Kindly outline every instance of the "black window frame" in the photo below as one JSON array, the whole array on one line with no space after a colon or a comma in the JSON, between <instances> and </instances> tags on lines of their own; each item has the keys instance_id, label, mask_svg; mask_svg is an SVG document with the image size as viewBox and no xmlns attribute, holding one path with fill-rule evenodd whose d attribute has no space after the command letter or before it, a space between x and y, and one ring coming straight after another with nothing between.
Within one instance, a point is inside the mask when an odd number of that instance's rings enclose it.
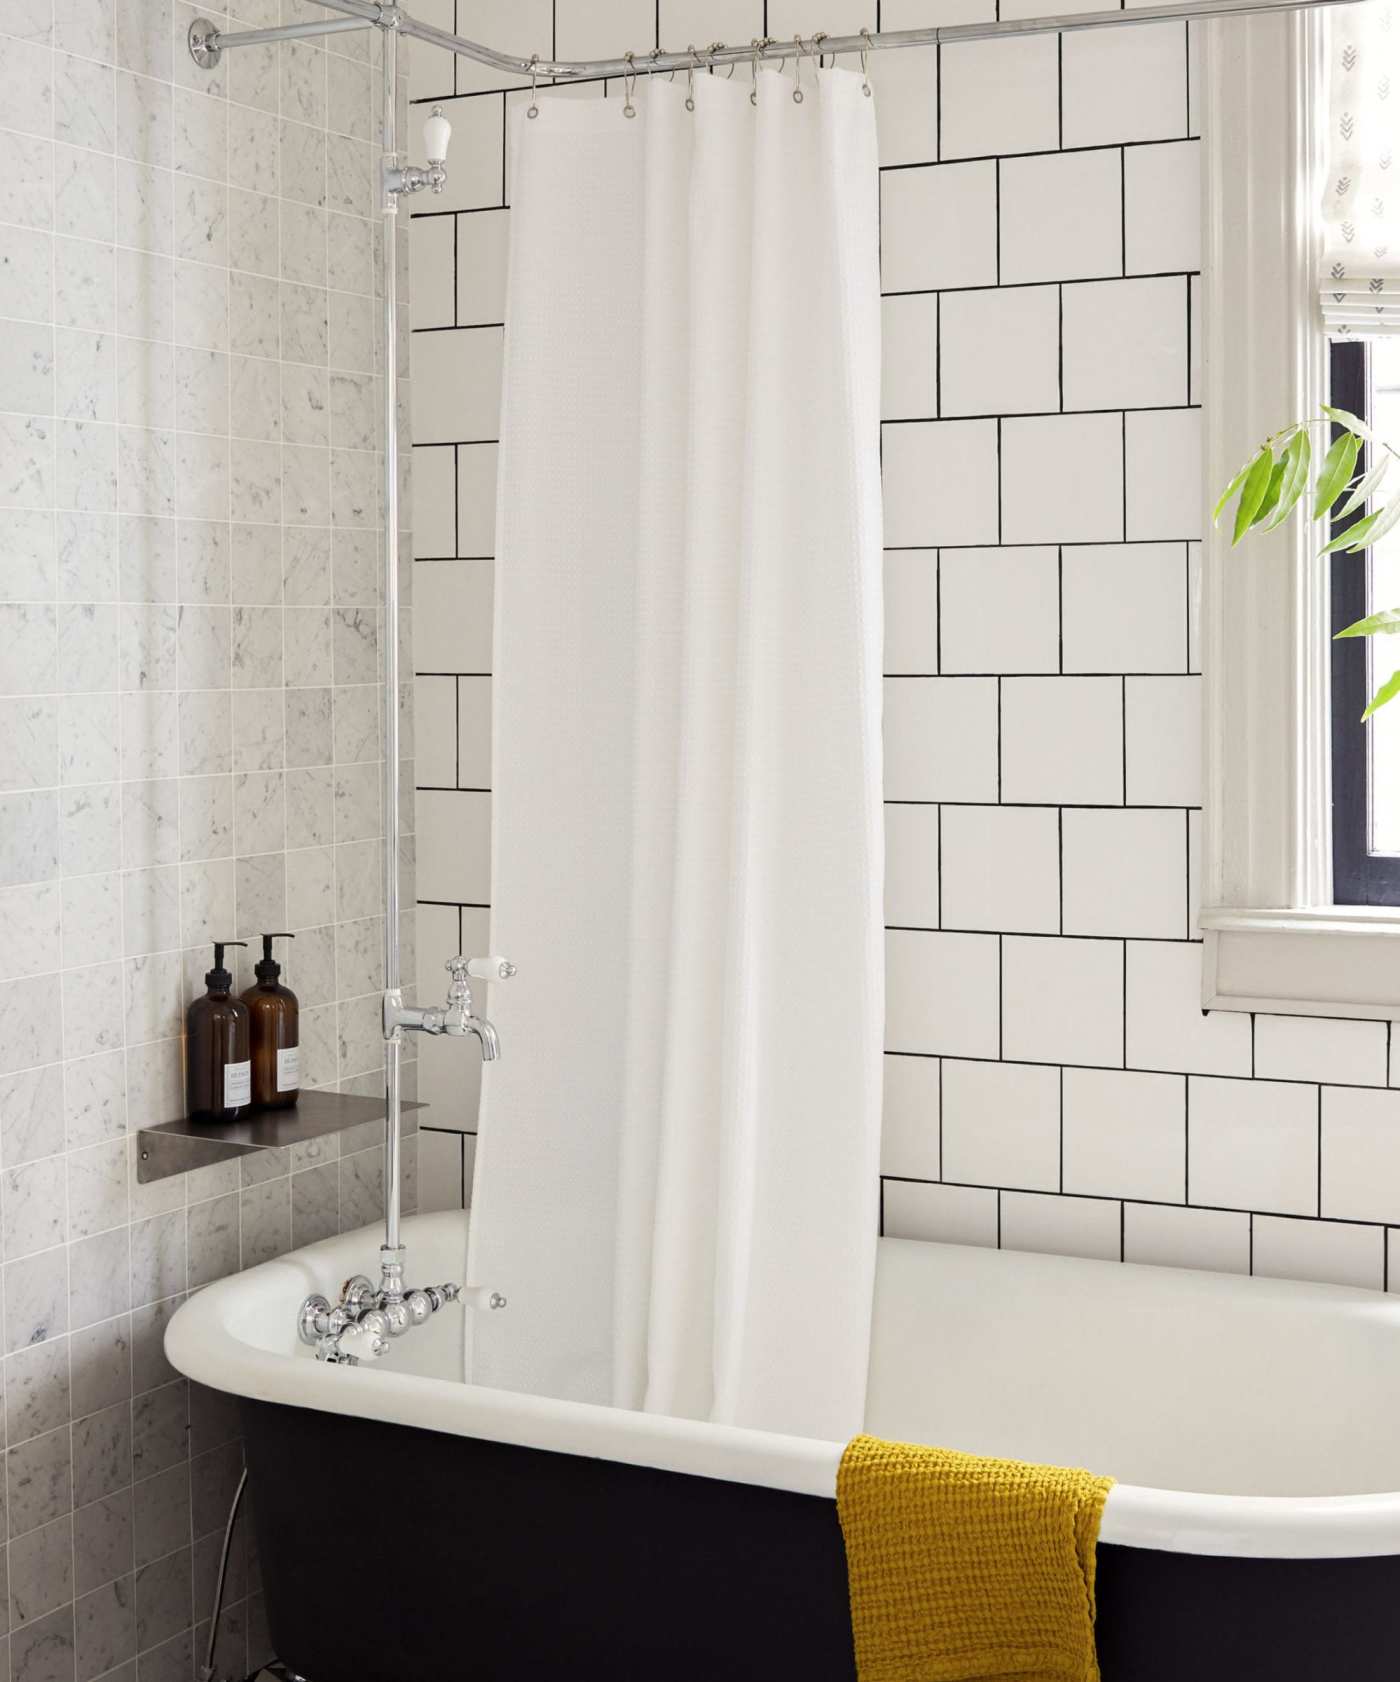
<instances>
[{"instance_id":1,"label":"black window frame","mask_svg":"<svg viewBox=\"0 0 1400 1682\"><path fill-rule=\"evenodd\" d=\"M1359 722L1370 696L1369 638L1354 638L1331 642L1331 716L1333 895L1335 904L1400 906L1400 856L1371 852L1371 731ZM1365 339L1341 339L1330 344L1330 383L1332 404L1369 421L1370 397L1370 351ZM1373 611L1370 602L1370 550L1356 556L1336 552L1330 558L1330 606L1332 635ZM1331 536L1335 536L1365 513L1359 509L1342 522L1332 522ZM1358 473L1366 471L1365 445L1356 465Z\"/></svg>"}]
</instances>

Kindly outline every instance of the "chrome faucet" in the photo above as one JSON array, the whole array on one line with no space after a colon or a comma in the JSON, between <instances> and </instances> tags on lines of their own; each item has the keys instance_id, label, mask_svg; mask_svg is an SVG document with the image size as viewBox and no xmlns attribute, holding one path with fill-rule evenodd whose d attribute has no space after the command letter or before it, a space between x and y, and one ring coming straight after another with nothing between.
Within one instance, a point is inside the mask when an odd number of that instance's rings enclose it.
<instances>
[{"instance_id":1,"label":"chrome faucet","mask_svg":"<svg viewBox=\"0 0 1400 1682\"><path fill-rule=\"evenodd\" d=\"M469 978L507 980L516 973L516 966L497 956L469 960L460 955L448 961L446 967L452 977L445 1004L433 1007L404 1006L400 992L386 993L384 1003L384 1029L387 1038L395 1029L458 1037L474 1035L480 1042L483 1061L493 1061L500 1056L499 1038L493 1023L474 1014Z\"/></svg>"},{"instance_id":2,"label":"chrome faucet","mask_svg":"<svg viewBox=\"0 0 1400 1682\"><path fill-rule=\"evenodd\" d=\"M335 1305L319 1293L306 1298L298 1313L298 1332L302 1341L314 1348L318 1361L354 1365L387 1355L392 1342L452 1302L460 1301L470 1308L504 1309L506 1297L486 1287L449 1284L409 1290L404 1286L403 1249L396 1238L381 1248L381 1273L378 1287L363 1274L346 1281ZM516 974L516 966L500 956L472 959L457 955L445 965L452 978L444 1005L431 1007L405 1007L399 988L385 990L383 1006L384 1039L398 1041L405 1031L460 1037L474 1035L480 1042L483 1061L493 1061L501 1055L497 1031L490 1021L474 1014L470 980L507 980ZM397 1235L397 1204L390 1204L395 1211L393 1230Z\"/></svg>"}]
</instances>

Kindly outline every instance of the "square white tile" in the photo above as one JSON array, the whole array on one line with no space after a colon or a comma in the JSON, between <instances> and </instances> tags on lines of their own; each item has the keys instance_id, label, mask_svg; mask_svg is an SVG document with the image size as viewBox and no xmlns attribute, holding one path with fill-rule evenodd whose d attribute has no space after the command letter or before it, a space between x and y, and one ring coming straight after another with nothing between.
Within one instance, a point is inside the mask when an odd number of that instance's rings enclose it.
<instances>
[{"instance_id":1,"label":"square white tile","mask_svg":"<svg viewBox=\"0 0 1400 1682\"><path fill-rule=\"evenodd\" d=\"M890 930L886 935L886 1050L983 1058L999 1057L998 937L990 935Z\"/></svg>"},{"instance_id":2,"label":"square white tile","mask_svg":"<svg viewBox=\"0 0 1400 1682\"><path fill-rule=\"evenodd\" d=\"M1004 419L1000 428L1001 541L1005 543L1080 543L1121 541L1124 529L1123 486L1123 416L1113 413L1039 416Z\"/></svg>"},{"instance_id":3,"label":"square white tile","mask_svg":"<svg viewBox=\"0 0 1400 1682\"><path fill-rule=\"evenodd\" d=\"M1020 414L1059 410L1059 289L1055 287L1012 287L961 291L942 295L939 306L939 412L943 416Z\"/></svg>"},{"instance_id":4,"label":"square white tile","mask_svg":"<svg viewBox=\"0 0 1400 1682\"><path fill-rule=\"evenodd\" d=\"M1059 562L1056 548L1030 547L948 550L940 556L940 669L944 674L1049 673L1057 671L1059 656Z\"/></svg>"},{"instance_id":5,"label":"square white tile","mask_svg":"<svg viewBox=\"0 0 1400 1682\"><path fill-rule=\"evenodd\" d=\"M893 678L886 680L884 712L885 796L889 800L989 802L997 801L997 699L995 679Z\"/></svg>"},{"instance_id":6,"label":"square white tile","mask_svg":"<svg viewBox=\"0 0 1400 1682\"><path fill-rule=\"evenodd\" d=\"M1185 1194L1185 1077L1177 1074L1070 1068L1064 1070L1063 1105L1064 1188L1067 1192L1165 1202L1182 1202Z\"/></svg>"},{"instance_id":7,"label":"square white tile","mask_svg":"<svg viewBox=\"0 0 1400 1682\"><path fill-rule=\"evenodd\" d=\"M1092 278L1123 274L1123 230L1121 152L1112 149L1007 158L1000 163L1000 283L1005 284Z\"/></svg>"},{"instance_id":8,"label":"square white tile","mask_svg":"<svg viewBox=\"0 0 1400 1682\"><path fill-rule=\"evenodd\" d=\"M1003 942L1003 1056L1015 1060L1057 1062L1106 1067L1123 1066L1123 961L1121 944L1115 941L1007 935Z\"/></svg>"},{"instance_id":9,"label":"square white tile","mask_svg":"<svg viewBox=\"0 0 1400 1682\"><path fill-rule=\"evenodd\" d=\"M1319 1089L1310 1085L1257 1080L1244 1081L1192 1076L1188 1083L1188 1194L1192 1203L1300 1215L1318 1214L1319 1158Z\"/></svg>"},{"instance_id":10,"label":"square white tile","mask_svg":"<svg viewBox=\"0 0 1400 1682\"><path fill-rule=\"evenodd\" d=\"M942 922L946 928L1008 932L1053 933L1059 930L1059 813L1052 808L950 805L942 808L941 837Z\"/></svg>"},{"instance_id":11,"label":"square white tile","mask_svg":"<svg viewBox=\"0 0 1400 1682\"><path fill-rule=\"evenodd\" d=\"M882 468L885 543L893 548L976 545L998 542L998 475L997 422L993 420L956 420L952 421L889 423L882 428Z\"/></svg>"},{"instance_id":12,"label":"square white tile","mask_svg":"<svg viewBox=\"0 0 1400 1682\"><path fill-rule=\"evenodd\" d=\"M1062 555L1062 644L1065 672L1173 673L1186 671L1188 650L1188 561L1184 544L1065 546Z\"/></svg>"},{"instance_id":13,"label":"square white tile","mask_svg":"<svg viewBox=\"0 0 1400 1682\"><path fill-rule=\"evenodd\" d=\"M1064 406L1066 410L1141 408L1186 403L1188 392L1188 287L1180 276L1075 283L1063 286Z\"/></svg>"},{"instance_id":14,"label":"square white tile","mask_svg":"<svg viewBox=\"0 0 1400 1682\"><path fill-rule=\"evenodd\" d=\"M1002 799L1011 802L1100 805L1122 802L1122 681L1109 677L1017 677L1002 679Z\"/></svg>"},{"instance_id":15,"label":"square white tile","mask_svg":"<svg viewBox=\"0 0 1400 1682\"><path fill-rule=\"evenodd\" d=\"M1201 949L1200 944L1128 941L1127 948L1127 1065L1132 1068L1247 1076L1251 1068L1250 1017L1237 1012L1201 1009Z\"/></svg>"},{"instance_id":16,"label":"square white tile","mask_svg":"<svg viewBox=\"0 0 1400 1682\"><path fill-rule=\"evenodd\" d=\"M883 171L881 178L881 262L883 291L890 292L997 285L997 165L991 160Z\"/></svg>"},{"instance_id":17,"label":"square white tile","mask_svg":"<svg viewBox=\"0 0 1400 1682\"><path fill-rule=\"evenodd\" d=\"M944 1179L968 1184L1019 1187L1036 1190L1056 1190L1059 1182L1059 1071L1053 1068L944 1059L942 1073L942 1158Z\"/></svg>"},{"instance_id":18,"label":"square white tile","mask_svg":"<svg viewBox=\"0 0 1400 1682\"><path fill-rule=\"evenodd\" d=\"M1063 38L1062 80L1064 104L1063 146L1079 147L1184 137L1187 131L1186 25L1178 21L1067 33Z\"/></svg>"},{"instance_id":19,"label":"square white tile","mask_svg":"<svg viewBox=\"0 0 1400 1682\"><path fill-rule=\"evenodd\" d=\"M940 127L940 155L944 160L1052 150L1059 146L1059 75L1057 38L1051 35L947 43L941 52Z\"/></svg>"},{"instance_id":20,"label":"square white tile","mask_svg":"<svg viewBox=\"0 0 1400 1682\"><path fill-rule=\"evenodd\" d=\"M1187 875L1187 826L1183 812L1127 809L1068 809L1063 812L1064 933L1182 940L1186 935Z\"/></svg>"}]
</instances>

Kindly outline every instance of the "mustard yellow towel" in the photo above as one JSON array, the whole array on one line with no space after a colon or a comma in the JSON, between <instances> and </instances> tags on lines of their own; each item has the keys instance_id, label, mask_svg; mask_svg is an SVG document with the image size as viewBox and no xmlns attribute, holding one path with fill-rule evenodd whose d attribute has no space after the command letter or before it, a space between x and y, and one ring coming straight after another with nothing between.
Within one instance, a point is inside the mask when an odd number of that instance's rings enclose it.
<instances>
[{"instance_id":1,"label":"mustard yellow towel","mask_svg":"<svg viewBox=\"0 0 1400 1682\"><path fill-rule=\"evenodd\" d=\"M1094 1636L1096 1542L1103 1505L1113 1480L1076 1470L973 1456L933 1447L858 1436L847 1445L838 1473L837 1502L845 1544L859 1682L1013 1682L1099 1682Z\"/></svg>"}]
</instances>

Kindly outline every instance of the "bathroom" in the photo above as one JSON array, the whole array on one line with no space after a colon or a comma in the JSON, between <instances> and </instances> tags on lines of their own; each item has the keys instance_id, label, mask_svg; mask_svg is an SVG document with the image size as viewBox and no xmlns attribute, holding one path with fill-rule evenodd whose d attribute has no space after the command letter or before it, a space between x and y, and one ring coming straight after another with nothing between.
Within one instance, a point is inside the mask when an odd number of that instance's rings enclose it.
<instances>
[{"instance_id":1,"label":"bathroom","mask_svg":"<svg viewBox=\"0 0 1400 1682\"><path fill-rule=\"evenodd\" d=\"M1400 1373L1400 1064L1392 1064L1400 820L1383 795L1395 718L1356 721L1390 671L1384 639L1334 634L1388 608L1387 548L1321 559L1314 484L1381 511L1395 390L1377 99L1341 85L1391 53L1385 5L1185 0L1112 19L1076 0L1063 27L1025 0L238 0L0 0L0 1118L5 1666L13 1682L408 1682L452 1665L472 1677L977 1676L994 1669L876 1669L833 1501L845 1441L897 1440L1109 1477L1082 1670L1110 1681L1395 1674L1400 1477L1389 1429ZM192 1122L190 1015L223 944L229 1019L269 948L297 1004L285 1087Z\"/></svg>"}]
</instances>

